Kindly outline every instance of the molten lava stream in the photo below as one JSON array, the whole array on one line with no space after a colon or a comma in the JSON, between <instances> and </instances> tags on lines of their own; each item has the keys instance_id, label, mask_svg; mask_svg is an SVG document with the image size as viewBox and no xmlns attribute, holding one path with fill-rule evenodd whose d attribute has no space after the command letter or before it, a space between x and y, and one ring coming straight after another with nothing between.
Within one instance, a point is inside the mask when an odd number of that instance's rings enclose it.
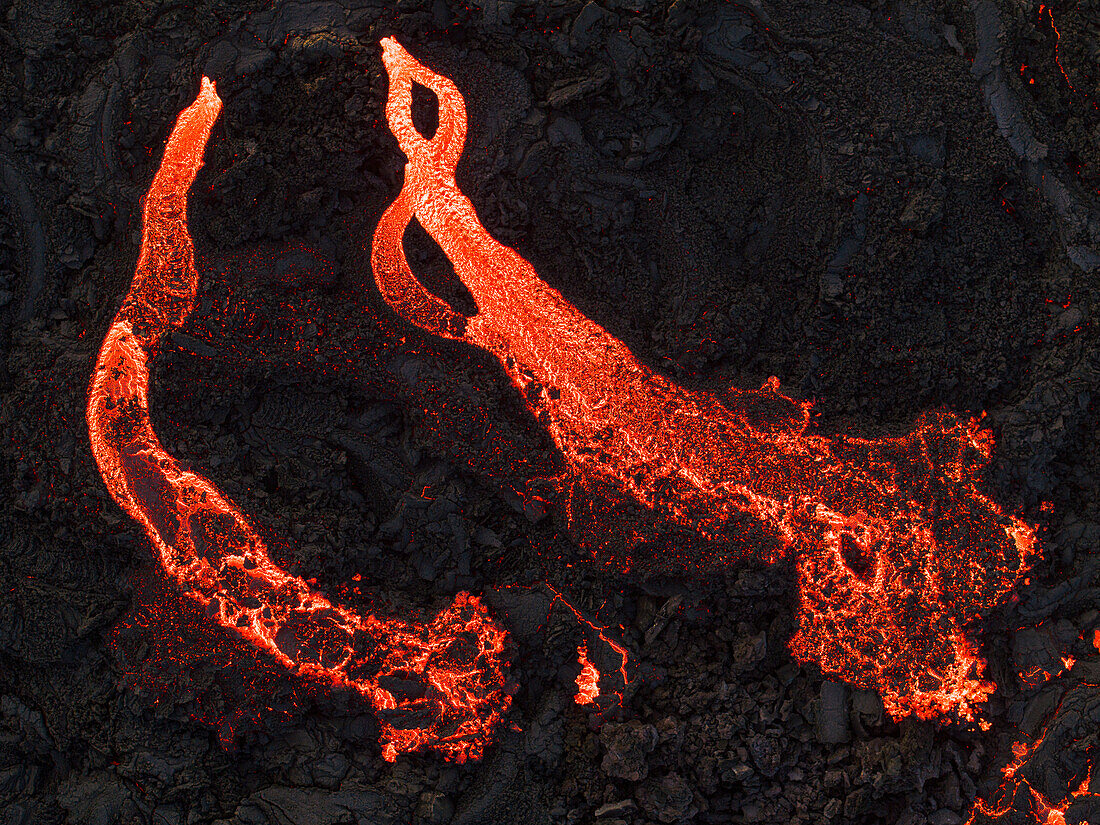
<instances>
[{"instance_id":1,"label":"molten lava stream","mask_svg":"<svg viewBox=\"0 0 1100 825\"><path fill-rule=\"evenodd\" d=\"M148 407L149 361L166 331L181 325L193 308L198 280L187 222L187 193L202 163L203 150L222 106L213 84L204 77L198 99L179 116L145 201L141 251L131 288L104 339L91 382L87 413L92 450L112 497L143 527L169 576L183 592L206 606L207 614L302 676L354 688L373 704L382 727L383 755L392 762L397 753L430 748L458 761L479 757L511 700L503 689L503 632L476 597L463 593L432 621L422 624L355 613L332 602L274 564L258 534L241 513L210 481L186 469L162 448L151 426Z\"/></svg>"},{"instance_id":2,"label":"molten lava stream","mask_svg":"<svg viewBox=\"0 0 1100 825\"><path fill-rule=\"evenodd\" d=\"M372 243L372 269L383 298L403 317L434 334L468 342L492 353L564 456L573 477L586 487L611 490L706 540L710 553L699 565L712 567L750 556L772 562L792 554L799 573L799 629L791 643L793 654L857 686L879 690L892 716L954 714L969 720L995 686L980 677L984 667L969 625L1008 595L1028 566L1035 549L1034 531L979 491L979 471L989 459L993 439L973 421L965 422L948 413L925 414L909 436L874 440L809 433L809 405L780 395L776 379L758 391L730 391L725 398L688 390L641 364L624 344L581 313L541 279L525 259L489 236L453 177L467 131L463 97L453 82L421 65L392 38L381 42L389 82L386 120L408 160L402 188L379 222ZM467 319L426 290L411 272L402 247L404 231L414 216L440 246L477 304L477 313ZM437 133L428 141L412 125L412 84L425 86L438 96ZM683 569L687 559L668 559Z\"/></svg>"}]
</instances>

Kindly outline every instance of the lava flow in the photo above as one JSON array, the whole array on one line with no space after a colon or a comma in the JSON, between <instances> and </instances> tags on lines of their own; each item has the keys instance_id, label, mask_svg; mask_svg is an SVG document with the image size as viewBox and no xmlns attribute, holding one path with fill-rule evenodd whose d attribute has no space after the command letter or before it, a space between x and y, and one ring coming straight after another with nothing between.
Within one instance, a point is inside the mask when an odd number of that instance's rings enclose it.
<instances>
[{"instance_id":1,"label":"lava flow","mask_svg":"<svg viewBox=\"0 0 1100 825\"><path fill-rule=\"evenodd\" d=\"M599 686L600 672L589 659L586 644L578 646L578 662L581 666L581 671L576 678L577 692L575 696L576 705L593 704L599 695Z\"/></svg>"},{"instance_id":2,"label":"lava flow","mask_svg":"<svg viewBox=\"0 0 1100 825\"><path fill-rule=\"evenodd\" d=\"M990 799L976 799L966 825L991 825L1017 823L1035 823L1039 825L1067 825L1100 821L1093 817L1100 809L1100 787L1093 781L1094 747L1097 719L1100 715L1100 700L1095 683L1081 682L1064 693L1050 715L1050 720L1034 738L1025 736L1011 745L1013 759L1002 771L1000 786Z\"/></svg>"},{"instance_id":3,"label":"lava flow","mask_svg":"<svg viewBox=\"0 0 1100 825\"><path fill-rule=\"evenodd\" d=\"M790 645L795 656L860 687L878 690L893 717L953 715L970 720L995 686L981 677L983 666L971 628L975 619L1007 597L1036 553L1034 531L979 491L979 472L991 457L992 437L977 424L944 412L924 414L910 436L872 440L809 433L809 406L780 394L777 379L755 391L732 390L722 397L685 389L641 364L624 344L581 313L541 279L525 259L490 236L453 177L466 137L466 113L462 94L450 80L421 65L390 37L381 42L389 81L386 119L407 159L403 187L381 218L372 240L372 268L382 296L401 316L431 333L471 343L493 354L562 454L573 478L584 489L607 490L706 541L705 557L689 561L668 550L662 563L683 569L691 562L711 568L749 557L771 562L793 556L799 582L798 630ZM403 250L403 234L414 216L442 249L477 305L477 313L467 318L427 291L411 272ZM438 128L429 140L412 124L412 84L428 87L438 98Z\"/></svg>"},{"instance_id":4,"label":"lava flow","mask_svg":"<svg viewBox=\"0 0 1100 825\"><path fill-rule=\"evenodd\" d=\"M87 414L92 451L112 497L145 531L166 572L180 590L204 606L208 615L301 676L355 689L374 705L382 730L383 756L392 762L397 753L429 748L457 761L479 757L511 700L504 690L503 632L476 597L462 593L430 622L418 623L358 614L333 603L273 563L262 540L240 511L208 480L188 470L164 450L153 431L148 409L149 362L166 332L181 325L193 309L198 282L193 246L187 224L187 193L201 165L204 149L222 106L213 84L204 77L198 99L179 116L145 200L141 251L131 287L102 344L90 387Z\"/></svg>"}]
</instances>

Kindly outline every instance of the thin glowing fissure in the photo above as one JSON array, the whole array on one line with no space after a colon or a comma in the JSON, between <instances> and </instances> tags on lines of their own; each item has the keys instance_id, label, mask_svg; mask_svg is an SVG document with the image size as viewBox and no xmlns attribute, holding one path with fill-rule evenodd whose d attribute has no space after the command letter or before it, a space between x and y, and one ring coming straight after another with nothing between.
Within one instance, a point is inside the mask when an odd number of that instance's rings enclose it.
<instances>
[{"instance_id":1,"label":"thin glowing fissure","mask_svg":"<svg viewBox=\"0 0 1100 825\"><path fill-rule=\"evenodd\" d=\"M1048 754L1077 750L1084 735L1092 736L1096 726L1087 713L1062 712L1064 705L1069 702L1085 707L1095 704L1091 699L1100 685L1082 681L1064 695L1048 717L1050 721L1032 741L1017 741L1012 744L1013 759L1002 770L1002 782L993 799L976 799L965 825L983 825L1004 822L1019 822L1023 811L1030 812L1030 820L1041 825L1068 825L1067 814L1076 802L1095 803L1100 796L1093 788L1091 755L1083 771L1058 798L1048 798L1035 784L1045 787L1056 786L1048 781L1050 763L1058 763ZM1072 822L1087 822L1078 815ZM1082 747L1078 752L1088 753L1090 749ZM1047 754L1045 759L1040 755L1044 750Z\"/></svg>"},{"instance_id":2,"label":"thin glowing fissure","mask_svg":"<svg viewBox=\"0 0 1100 825\"><path fill-rule=\"evenodd\" d=\"M630 681L627 669L629 661L629 655L626 647L605 634L607 627L598 625L586 618L582 612L559 591L547 583L546 588L553 594L550 610L559 602L572 613L578 623L587 627L605 644L609 646L621 659L617 672L621 682L621 689L612 693L618 700L618 706L623 706L623 691ZM578 660L582 670L577 678L578 692L576 696L577 705L592 703L601 695L599 684L601 673L588 658L587 644L582 644L578 649Z\"/></svg>"},{"instance_id":3,"label":"thin glowing fissure","mask_svg":"<svg viewBox=\"0 0 1100 825\"><path fill-rule=\"evenodd\" d=\"M421 65L392 38L381 41L390 84L385 116L408 161L401 191L380 220L372 242L372 268L383 298L403 317L430 332L478 346L494 354L540 424L546 428L581 484L616 489L659 516L704 538L711 549L700 565L711 567L751 556L771 563L792 555L799 574L799 628L790 645L794 655L858 686L879 690L892 716L956 714L969 720L995 687L980 676L984 665L968 626L1010 593L1036 553L1034 531L979 491L980 472L991 456L990 433L947 413L925 414L910 436L874 440L808 433L809 407L779 393L777 380L756 391L732 391L724 398L685 389L641 364L624 344L581 313L541 279L527 261L489 236L453 177L467 131L463 97L453 82ZM404 231L414 216L439 245L477 304L477 313L467 319L426 290L411 272L402 247ZM434 91L439 105L438 129L430 141L421 136L411 121L411 93L414 82Z\"/></svg>"},{"instance_id":4,"label":"thin glowing fissure","mask_svg":"<svg viewBox=\"0 0 1100 825\"><path fill-rule=\"evenodd\" d=\"M374 705L382 730L383 756L391 762L398 753L428 748L458 761L481 756L511 699L503 690L504 630L490 618L477 598L464 593L430 622L419 623L361 615L333 603L275 565L258 534L242 514L210 481L184 468L161 446L148 417L149 362L166 332L182 324L193 308L198 282L193 246L187 226L187 193L201 165L204 149L222 106L213 84L204 77L198 99L179 116L145 201L141 252L131 287L102 344L90 387L87 414L92 451L112 497L144 529L167 573L181 590L205 606L208 615L302 676L355 689Z\"/></svg>"}]
</instances>

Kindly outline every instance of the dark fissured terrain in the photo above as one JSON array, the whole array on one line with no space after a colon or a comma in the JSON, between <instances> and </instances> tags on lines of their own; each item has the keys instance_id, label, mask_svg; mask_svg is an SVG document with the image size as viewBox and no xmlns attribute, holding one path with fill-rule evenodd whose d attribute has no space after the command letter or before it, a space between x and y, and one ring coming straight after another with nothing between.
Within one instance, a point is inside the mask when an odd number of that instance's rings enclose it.
<instances>
[{"instance_id":1,"label":"dark fissured terrain","mask_svg":"<svg viewBox=\"0 0 1100 825\"><path fill-rule=\"evenodd\" d=\"M1098 758L1100 457L1095 441L1100 387L1096 283L1100 272L1100 3L995 0L711 2L440 0L105 5L31 0L0 5L0 562L0 823L317 823L532 823L964 823L977 796L994 800L1012 745L1049 733L1023 771L1030 786L1061 808ZM552 480L562 469L547 439L490 358L424 336L391 315L374 290L366 246L379 215L400 188L403 160L381 114L386 86L377 40L389 34L461 87L471 127L458 178L488 230L648 363L692 387L756 387L775 374L789 395L814 400L817 430L875 435L909 432L919 412L943 407L980 416L998 439L988 485L995 499L1042 527L1043 557L1017 601L985 618L984 651L999 689L987 707L988 731L886 718L878 696L832 683L790 659L793 583L789 567L736 566L724 577L634 578L593 560L570 539ZM153 421L167 449L209 476L266 530L278 561L345 603L399 613L437 608L463 589L482 595L512 635L513 722L481 764L454 765L424 756L382 762L374 718L350 696L299 683L210 623L162 582L146 539L110 499L89 452L82 408L96 350L135 269L141 202L176 114L193 99L202 73L215 80L226 105L191 197L191 224L202 276L198 308L154 364ZM552 586L630 651L629 684L607 713L573 703L579 643L605 673L619 658L554 597ZM462 305L440 253L420 230L405 237L411 263L427 284ZM1021 786L1005 822L1035 822L1031 793ZM1082 793L1065 820L1100 822L1100 804Z\"/></svg>"}]
</instances>

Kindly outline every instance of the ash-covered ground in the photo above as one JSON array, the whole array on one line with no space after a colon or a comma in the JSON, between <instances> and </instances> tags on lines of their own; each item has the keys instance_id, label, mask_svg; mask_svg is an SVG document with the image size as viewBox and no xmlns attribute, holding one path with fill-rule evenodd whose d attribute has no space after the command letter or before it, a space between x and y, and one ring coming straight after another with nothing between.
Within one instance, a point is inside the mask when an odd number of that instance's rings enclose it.
<instances>
[{"instance_id":1,"label":"ash-covered ground","mask_svg":"<svg viewBox=\"0 0 1100 825\"><path fill-rule=\"evenodd\" d=\"M0 824L57 823L371 823L881 823L959 825L978 796L1012 808L999 822L1036 822L1032 792L1018 784L1015 804L996 793L1014 743L1044 739L1021 774L1072 823L1100 819L1088 781L1100 727L1098 572L1100 455L1094 442L1100 386L1094 283L1100 272L1100 3L991 0L748 2L342 0L338 2L102 4L31 0L0 5L0 475ZM993 498L1041 527L1043 556L1017 600L984 619L983 649L998 690L986 709L989 730L886 718L876 694L849 690L789 657L794 589L791 568L736 565L726 576L641 578L600 563L570 538L552 480L563 469L549 442L490 358L426 337L389 313L373 286L367 245L378 217L400 188L403 160L381 114L386 84L377 40L389 34L461 87L471 128L458 178L489 231L649 364L691 387L757 387L774 374L794 398L815 400L815 429L877 436L909 432L919 412L943 407L980 416L998 439L988 483ZM509 630L515 698L509 724L483 763L457 765L422 756L381 760L374 717L351 695L298 681L211 624L164 582L146 539L109 498L88 448L83 405L96 351L134 272L142 201L172 124L206 73L225 100L189 209L202 280L197 311L160 351L151 391L156 428L167 449L213 479L264 529L280 563L345 603L401 613L438 608L461 589L482 595ZM578 644L608 673L618 658L558 600L551 586L630 651L630 683L604 714L574 702ZM423 280L461 305L440 251L415 231L405 241Z\"/></svg>"}]
</instances>

